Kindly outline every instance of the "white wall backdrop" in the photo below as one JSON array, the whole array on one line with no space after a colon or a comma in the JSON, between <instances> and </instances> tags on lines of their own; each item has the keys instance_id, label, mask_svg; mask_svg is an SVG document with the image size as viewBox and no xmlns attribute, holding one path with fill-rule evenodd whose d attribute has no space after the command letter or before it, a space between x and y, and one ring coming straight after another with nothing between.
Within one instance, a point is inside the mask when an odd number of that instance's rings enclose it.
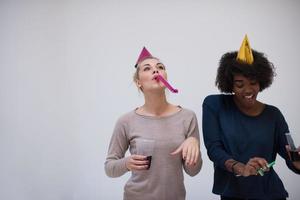
<instances>
[{"instance_id":1,"label":"white wall backdrop","mask_svg":"<svg viewBox=\"0 0 300 200\"><path fill-rule=\"evenodd\" d=\"M115 122L120 115L133 109L143 103L143 97L132 82L133 67L141 49L145 45L152 54L162 59L168 69L169 79L180 91L178 95L169 94L169 100L195 111L201 128L202 101L207 94L218 93L214 83L218 61L223 53L239 48L246 32L253 48L265 52L277 68L277 76L272 87L263 92L259 98L266 103L279 107L285 116L300 146L299 99L299 87L300 5L300 1L266 1L262 0L242 1L229 0L225 1L191 1L154 1L133 0L121 1L108 0L104 1L18 1L0 0L0 200L75 200L122 199L123 187L130 173L119 178L108 178L104 172L104 163L110 138ZM204 163L202 170L196 177L185 179L188 200L205 199L220 199L217 195L211 193L213 174L212 163L207 157L203 142L201 147ZM289 199L298 200L300 196L299 186L300 176L290 172L279 157L275 167L290 195Z\"/></svg>"}]
</instances>

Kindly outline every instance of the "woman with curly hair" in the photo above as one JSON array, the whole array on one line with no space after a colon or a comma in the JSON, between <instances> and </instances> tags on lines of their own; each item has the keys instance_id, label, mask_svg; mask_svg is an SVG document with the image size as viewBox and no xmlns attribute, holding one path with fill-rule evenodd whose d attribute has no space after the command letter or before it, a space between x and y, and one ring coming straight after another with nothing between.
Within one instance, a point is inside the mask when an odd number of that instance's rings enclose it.
<instances>
[{"instance_id":1,"label":"woman with curly hair","mask_svg":"<svg viewBox=\"0 0 300 200\"><path fill-rule=\"evenodd\" d=\"M266 57L263 53L251 49L246 35L239 52L230 52L223 55L220 61L215 84L223 94L207 96L203 103L203 132L204 140L208 155L214 164L214 178L213 193L220 195L222 200L258 199L265 200L277 200L286 199L288 195L279 177L272 167L278 153L286 162L286 166L296 173L300 175L300 161L291 161L289 156L287 142L285 137L285 133L289 132L288 126L280 110L274 106L263 103L257 100L258 94L271 85L275 74L275 70L273 65Z\"/></svg>"}]
</instances>

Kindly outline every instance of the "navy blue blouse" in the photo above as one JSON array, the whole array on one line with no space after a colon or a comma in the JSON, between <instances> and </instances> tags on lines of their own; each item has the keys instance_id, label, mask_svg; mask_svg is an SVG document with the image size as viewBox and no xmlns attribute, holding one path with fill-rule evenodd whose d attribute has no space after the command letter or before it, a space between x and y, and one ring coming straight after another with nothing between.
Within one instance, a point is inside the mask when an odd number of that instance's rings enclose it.
<instances>
[{"instance_id":1,"label":"navy blue blouse","mask_svg":"<svg viewBox=\"0 0 300 200\"><path fill-rule=\"evenodd\" d=\"M285 189L282 182L273 168L263 176L238 177L226 170L225 161L229 159L233 159L246 164L250 158L257 157L265 158L269 163L275 160L277 153L285 160L288 167L296 173L300 174L300 170L297 170L289 159L285 147L287 143L284 133L289 132L287 123L278 108L270 105L265 105L263 112L259 115L254 117L246 115L238 109L233 100L233 95L211 95L206 97L203 103L203 116L202 120L204 142L207 149L208 156L214 163L214 178L213 193L228 197L247 198L272 199L289 197Z\"/></svg>"}]
</instances>

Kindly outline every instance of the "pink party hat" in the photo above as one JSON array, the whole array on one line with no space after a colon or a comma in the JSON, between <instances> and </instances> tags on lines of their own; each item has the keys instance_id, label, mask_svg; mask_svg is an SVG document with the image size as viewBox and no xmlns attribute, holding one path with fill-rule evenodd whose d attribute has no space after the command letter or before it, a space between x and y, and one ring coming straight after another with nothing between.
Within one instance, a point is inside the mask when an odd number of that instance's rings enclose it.
<instances>
[{"instance_id":1,"label":"pink party hat","mask_svg":"<svg viewBox=\"0 0 300 200\"><path fill-rule=\"evenodd\" d=\"M143 48L135 65L136 68L137 66L137 64L147 58L152 57L153 57L148 50L144 47Z\"/></svg>"}]
</instances>

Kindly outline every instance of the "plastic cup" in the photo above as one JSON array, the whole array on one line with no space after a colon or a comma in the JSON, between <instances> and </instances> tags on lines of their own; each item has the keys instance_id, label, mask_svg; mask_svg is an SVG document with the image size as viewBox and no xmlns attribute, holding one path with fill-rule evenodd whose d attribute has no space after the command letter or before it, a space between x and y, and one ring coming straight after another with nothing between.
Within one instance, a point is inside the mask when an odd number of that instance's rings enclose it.
<instances>
[{"instance_id":1,"label":"plastic cup","mask_svg":"<svg viewBox=\"0 0 300 200\"><path fill-rule=\"evenodd\" d=\"M149 162L147 169L148 170L150 169L151 165L152 158L154 150L155 142L155 140L151 139L138 139L136 142L136 146L137 154L140 155L147 156L147 158L146 158Z\"/></svg>"}]
</instances>

